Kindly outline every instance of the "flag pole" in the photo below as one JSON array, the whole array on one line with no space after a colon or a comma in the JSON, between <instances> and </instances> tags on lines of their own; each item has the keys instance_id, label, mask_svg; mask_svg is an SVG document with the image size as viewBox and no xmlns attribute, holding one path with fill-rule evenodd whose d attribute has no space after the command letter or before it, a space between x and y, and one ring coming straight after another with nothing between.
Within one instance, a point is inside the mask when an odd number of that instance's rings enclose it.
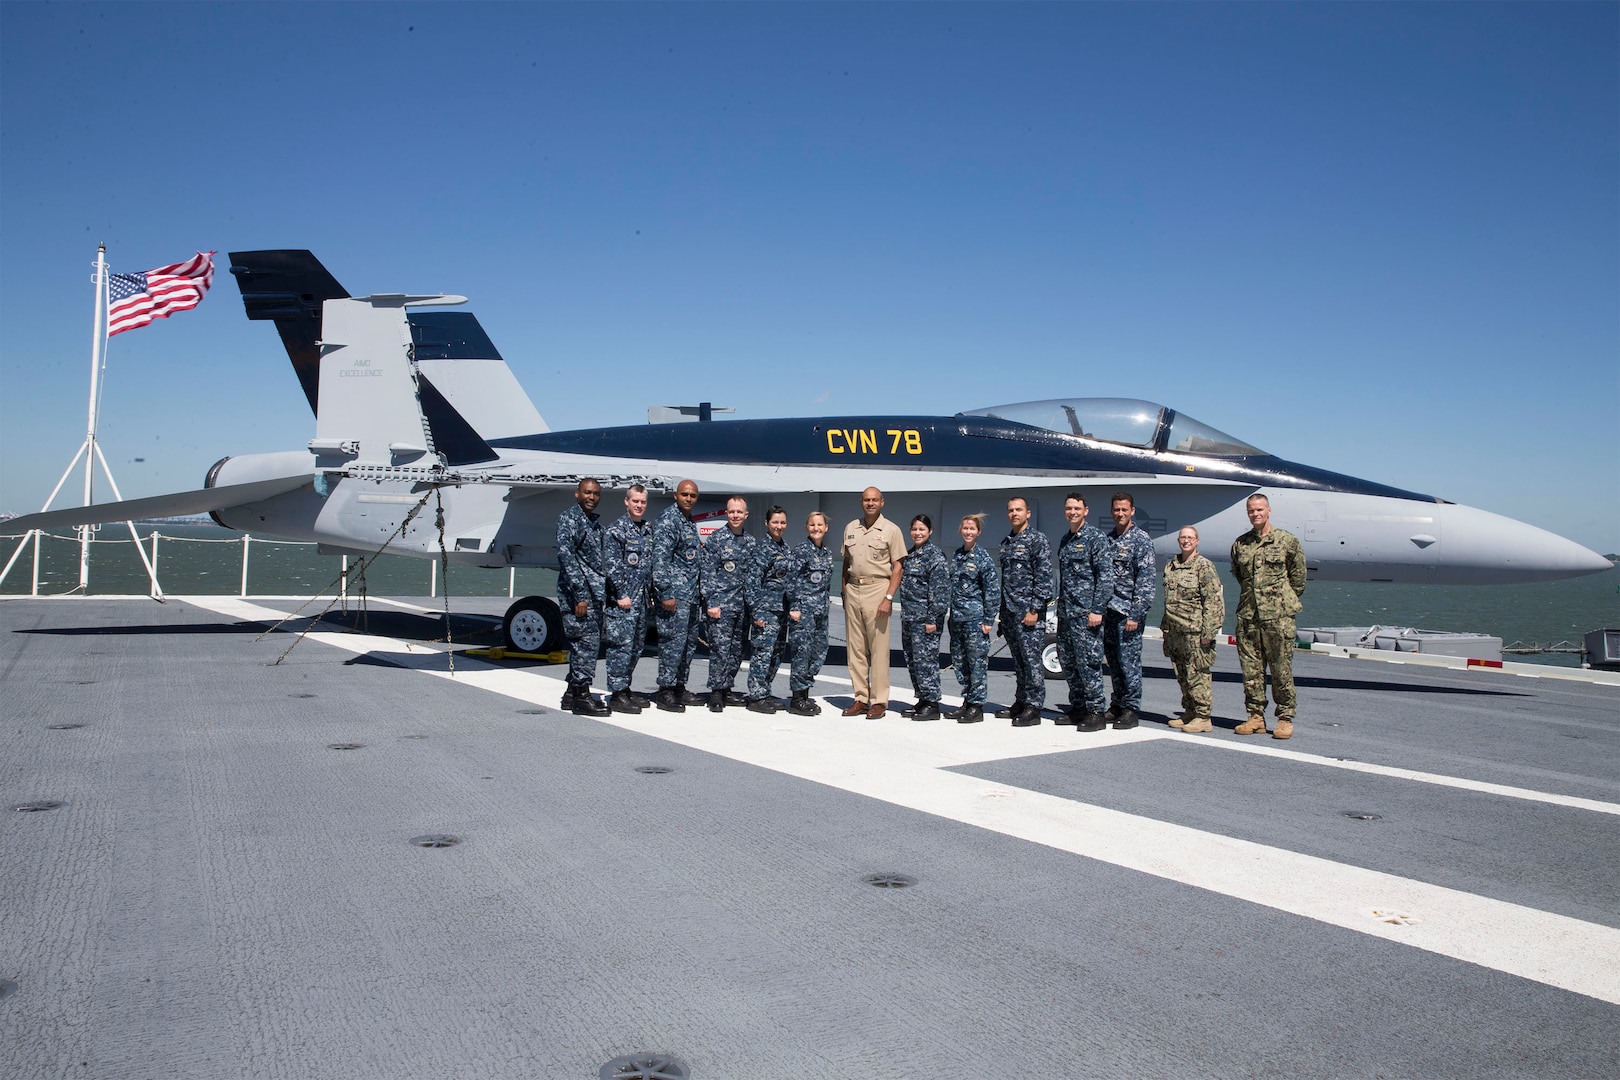
<instances>
[{"instance_id":1,"label":"flag pole","mask_svg":"<svg viewBox=\"0 0 1620 1080\"><path fill-rule=\"evenodd\" d=\"M83 451L87 453L84 486L84 507L93 505L94 464L97 455L98 389L102 352L106 337L107 269L104 242L98 245L95 282L96 287L88 406L87 411L87 434ZM79 589L88 590L90 541L96 527L86 524L79 526L80 540Z\"/></svg>"}]
</instances>

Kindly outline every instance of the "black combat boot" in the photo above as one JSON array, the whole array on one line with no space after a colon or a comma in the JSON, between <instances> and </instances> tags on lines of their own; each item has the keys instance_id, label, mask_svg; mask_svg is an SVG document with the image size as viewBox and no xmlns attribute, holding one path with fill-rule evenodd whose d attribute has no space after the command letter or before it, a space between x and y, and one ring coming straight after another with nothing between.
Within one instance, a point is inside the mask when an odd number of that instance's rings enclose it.
<instances>
[{"instance_id":1,"label":"black combat boot","mask_svg":"<svg viewBox=\"0 0 1620 1080\"><path fill-rule=\"evenodd\" d=\"M679 684L674 688L677 699L683 706L694 706L706 704L704 695L691 691L683 684Z\"/></svg>"},{"instance_id":2,"label":"black combat boot","mask_svg":"<svg viewBox=\"0 0 1620 1080\"><path fill-rule=\"evenodd\" d=\"M1104 730L1108 724L1108 717L1103 713L1091 712L1085 714L1076 725L1076 731L1082 733L1091 733Z\"/></svg>"},{"instance_id":3,"label":"black combat boot","mask_svg":"<svg viewBox=\"0 0 1620 1080\"><path fill-rule=\"evenodd\" d=\"M657 693L655 701L656 706L659 710L668 712L681 713L685 712L685 705L678 695L678 688L672 687L667 688L661 687Z\"/></svg>"},{"instance_id":4,"label":"black combat boot","mask_svg":"<svg viewBox=\"0 0 1620 1080\"><path fill-rule=\"evenodd\" d=\"M1042 711L1037 705L1026 704L1021 712L1012 718L1011 725L1015 727L1028 727L1041 725Z\"/></svg>"},{"instance_id":5,"label":"black combat boot","mask_svg":"<svg viewBox=\"0 0 1620 1080\"><path fill-rule=\"evenodd\" d=\"M1021 700L1015 700L1012 704L996 711L994 715L998 718L1015 718L1023 712L1027 703Z\"/></svg>"},{"instance_id":6,"label":"black combat boot","mask_svg":"<svg viewBox=\"0 0 1620 1080\"><path fill-rule=\"evenodd\" d=\"M819 713L819 706L808 698L808 689L800 691L794 691L788 709L791 714L803 716L813 716Z\"/></svg>"},{"instance_id":7,"label":"black combat boot","mask_svg":"<svg viewBox=\"0 0 1620 1080\"><path fill-rule=\"evenodd\" d=\"M607 717L611 711L608 706L590 692L590 687L588 683L576 685L572 712L576 715L591 717Z\"/></svg>"},{"instance_id":8,"label":"black combat boot","mask_svg":"<svg viewBox=\"0 0 1620 1080\"><path fill-rule=\"evenodd\" d=\"M620 690L612 693L609 702L610 712L636 715L642 713L642 706L637 704L628 690Z\"/></svg>"},{"instance_id":9,"label":"black combat boot","mask_svg":"<svg viewBox=\"0 0 1620 1080\"><path fill-rule=\"evenodd\" d=\"M982 706L978 704L965 704L959 709L954 711L954 718L960 724L978 723L983 721L984 715Z\"/></svg>"},{"instance_id":10,"label":"black combat boot","mask_svg":"<svg viewBox=\"0 0 1620 1080\"><path fill-rule=\"evenodd\" d=\"M734 706L745 707L748 703L748 699L742 694L732 689L728 689L724 692L725 704L729 706Z\"/></svg>"},{"instance_id":11,"label":"black combat boot","mask_svg":"<svg viewBox=\"0 0 1620 1080\"><path fill-rule=\"evenodd\" d=\"M765 697L746 701L746 707L748 711L766 714L773 714L780 710L778 703L774 698Z\"/></svg>"},{"instance_id":12,"label":"black combat boot","mask_svg":"<svg viewBox=\"0 0 1620 1080\"><path fill-rule=\"evenodd\" d=\"M570 712L574 704L576 692L574 684L571 681L566 684L566 689L560 700L559 707L563 712Z\"/></svg>"},{"instance_id":13,"label":"black combat boot","mask_svg":"<svg viewBox=\"0 0 1620 1080\"><path fill-rule=\"evenodd\" d=\"M1121 710L1111 726L1116 730L1125 730L1136 728L1139 723L1139 716L1136 710L1128 707Z\"/></svg>"},{"instance_id":14,"label":"black combat boot","mask_svg":"<svg viewBox=\"0 0 1620 1080\"><path fill-rule=\"evenodd\" d=\"M726 703L726 693L722 690L711 690L708 695L707 701L708 709L712 712L719 713L724 710Z\"/></svg>"},{"instance_id":15,"label":"black combat boot","mask_svg":"<svg viewBox=\"0 0 1620 1080\"><path fill-rule=\"evenodd\" d=\"M930 721L939 720L942 714L938 704L931 700L923 700L918 702L911 718L914 721Z\"/></svg>"}]
</instances>

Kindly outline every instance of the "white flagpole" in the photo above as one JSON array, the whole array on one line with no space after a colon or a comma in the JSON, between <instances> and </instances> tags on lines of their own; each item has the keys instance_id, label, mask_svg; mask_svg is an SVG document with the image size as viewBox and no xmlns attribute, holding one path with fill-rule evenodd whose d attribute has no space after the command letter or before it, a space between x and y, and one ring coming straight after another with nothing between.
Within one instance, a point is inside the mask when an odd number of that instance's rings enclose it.
<instances>
[{"instance_id":1,"label":"white flagpole","mask_svg":"<svg viewBox=\"0 0 1620 1080\"><path fill-rule=\"evenodd\" d=\"M94 467L97 455L96 438L98 411L98 383L102 352L106 331L107 271L105 257L105 243L98 245L95 282L96 288L87 425L87 433L84 450L88 452L86 462L83 506L88 507L93 504L93 489ZM79 589L88 589L90 543L95 527L87 524L79 527L80 547Z\"/></svg>"}]
</instances>

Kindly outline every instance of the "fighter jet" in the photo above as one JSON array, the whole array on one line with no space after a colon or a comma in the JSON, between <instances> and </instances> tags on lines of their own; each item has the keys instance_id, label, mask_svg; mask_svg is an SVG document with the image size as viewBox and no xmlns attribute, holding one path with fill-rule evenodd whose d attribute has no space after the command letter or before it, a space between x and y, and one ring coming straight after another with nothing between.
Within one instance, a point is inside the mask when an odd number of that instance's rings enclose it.
<instances>
[{"instance_id":1,"label":"fighter jet","mask_svg":"<svg viewBox=\"0 0 1620 1080\"><path fill-rule=\"evenodd\" d=\"M1272 501L1272 522L1300 537L1312 577L1351 581L1492 584L1549 580L1607 570L1609 560L1556 534L1500 515L1278 458L1170 407L1141 400L1074 398L974 408L950 416L888 415L732 420L550 431L474 314L453 310L465 297L382 293L353 298L308 250L231 253L248 319L274 322L315 416L315 435L304 449L221 458L196 491L38 514L11 521L12 530L209 512L220 525L262 536L318 542L326 553L409 555L480 567L555 567L555 524L580 478L593 477L610 490L642 482L656 495L692 478L705 496L699 512L737 493L784 506L793 521L818 508L838 522L857 513L857 493L871 485L884 490L889 517L903 522L922 512L948 531L963 514L982 511L999 521L1009 495L1025 496L1036 527L1061 536L1065 495L1079 490L1104 528L1112 493L1130 491L1161 559L1174 555L1179 527L1197 525L1207 554L1220 560L1231 540L1248 529L1244 500L1261 491ZM507 612L508 645L541 652L560 640L560 617L550 598L525 596Z\"/></svg>"}]
</instances>

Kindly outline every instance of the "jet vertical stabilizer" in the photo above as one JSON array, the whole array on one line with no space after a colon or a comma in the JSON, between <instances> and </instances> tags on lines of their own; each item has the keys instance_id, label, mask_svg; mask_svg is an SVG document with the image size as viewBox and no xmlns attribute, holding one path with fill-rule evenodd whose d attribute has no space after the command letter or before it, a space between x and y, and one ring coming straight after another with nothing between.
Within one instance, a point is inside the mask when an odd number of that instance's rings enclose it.
<instances>
[{"instance_id":1,"label":"jet vertical stabilizer","mask_svg":"<svg viewBox=\"0 0 1620 1080\"><path fill-rule=\"evenodd\" d=\"M441 465L461 465L493 460L497 457L451 402L418 370L408 306L464 302L458 297L418 297L389 294L355 299L331 299L324 306L316 437L309 446L317 458L317 467L401 478L426 479Z\"/></svg>"}]
</instances>

